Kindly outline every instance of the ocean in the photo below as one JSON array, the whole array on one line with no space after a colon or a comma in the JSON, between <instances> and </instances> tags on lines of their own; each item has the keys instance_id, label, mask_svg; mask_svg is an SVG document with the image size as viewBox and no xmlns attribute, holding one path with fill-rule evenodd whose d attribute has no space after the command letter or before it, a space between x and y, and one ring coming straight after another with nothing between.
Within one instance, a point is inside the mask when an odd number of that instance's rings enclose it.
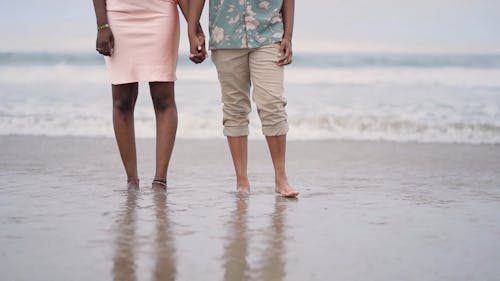
<instances>
[{"instance_id":1,"label":"ocean","mask_svg":"<svg viewBox=\"0 0 500 281\"><path fill-rule=\"evenodd\" d=\"M500 56L365 55L345 54L296 54L295 64L287 68L286 77L290 130L287 146L287 176L292 186L301 193L299 198L291 200L274 195L274 170L255 110L252 114L248 161L251 195L242 198L235 193L234 169L227 144L222 135L221 105L215 69L210 62L200 66L191 65L185 54L180 57L176 93L179 116L179 134L168 170L168 189L164 191L151 190L151 184L156 166L154 114L146 83L142 83L136 111L137 158L141 189L126 192L126 178L113 134L111 118L112 101L103 59L93 54L4 54L0 56L0 216L1 280L91 280L191 280L274 280L287 281L320 280L497 281L500 274L500 176Z\"/></svg>"},{"instance_id":2,"label":"ocean","mask_svg":"<svg viewBox=\"0 0 500 281\"><path fill-rule=\"evenodd\" d=\"M296 53L293 64L286 69L286 90L290 127L289 140L352 140L377 141L489 144L500 144L500 55L433 55ZM14 53L2 52L0 58L0 135L24 135L112 137L111 94L108 78L102 56L86 53ZM201 139L222 138L222 118L219 88L215 69L209 58L203 65L192 65L185 54L179 56L176 96L179 113L178 138ZM146 83L142 83L136 109L136 136L140 138L154 138L154 114ZM254 107L251 117L251 139L262 138L259 120Z\"/></svg>"}]
</instances>

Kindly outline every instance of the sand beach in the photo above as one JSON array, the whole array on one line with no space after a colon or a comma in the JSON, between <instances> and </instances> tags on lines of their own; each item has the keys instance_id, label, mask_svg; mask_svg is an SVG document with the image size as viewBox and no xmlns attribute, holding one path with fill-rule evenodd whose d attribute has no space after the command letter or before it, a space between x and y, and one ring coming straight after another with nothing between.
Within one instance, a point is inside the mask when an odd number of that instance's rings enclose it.
<instances>
[{"instance_id":1,"label":"sand beach","mask_svg":"<svg viewBox=\"0 0 500 281\"><path fill-rule=\"evenodd\" d=\"M18 136L1 136L0 141L0 217L1 229L0 240L2 261L0 268L1 280L150 280L482 280L497 280L500 273L497 265L500 257L500 148L496 145L467 145L340 141L290 141L288 148L288 164L290 180L301 193L298 200L284 199L274 194L271 164L264 141L256 140L250 142L249 169L253 193L247 198L240 198L234 192L233 171L225 141L179 139L175 147L169 179L169 189L165 192L154 192L149 188L154 166L154 139L138 140L139 169L142 182L139 192L127 192L118 153L113 138Z\"/></svg>"}]
</instances>

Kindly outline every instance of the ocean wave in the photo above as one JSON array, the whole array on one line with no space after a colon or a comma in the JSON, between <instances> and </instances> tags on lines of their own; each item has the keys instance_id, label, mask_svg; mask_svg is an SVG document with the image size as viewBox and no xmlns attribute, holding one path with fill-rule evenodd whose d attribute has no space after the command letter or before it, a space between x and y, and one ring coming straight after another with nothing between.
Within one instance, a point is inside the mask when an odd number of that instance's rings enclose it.
<instances>
[{"instance_id":1,"label":"ocean wave","mask_svg":"<svg viewBox=\"0 0 500 281\"><path fill-rule=\"evenodd\" d=\"M500 144L500 125L492 122L455 122L451 121L447 122L428 122L415 120L391 118L375 116L349 116L320 115L297 118L291 117L291 122L293 129L293 138L306 140L311 139L363 140L364 141L385 141L408 142L449 143L494 144Z\"/></svg>"},{"instance_id":2,"label":"ocean wave","mask_svg":"<svg viewBox=\"0 0 500 281\"><path fill-rule=\"evenodd\" d=\"M495 107L475 118L466 120L455 113L448 114L441 112L441 116L437 118L435 112L415 114L410 113L405 115L401 114L404 109L391 112L378 112L374 109L370 112L352 111L341 109L336 111L313 113L289 113L289 121L291 129L287 138L293 140L311 140L315 139L385 141L490 144L500 144L500 108ZM22 114L9 112L4 107L0 112L0 135L38 135L61 136L98 136L113 137L113 131L110 117L102 111L88 112L84 113L70 110ZM222 138L222 132L221 117L219 112L204 113L181 112L179 118L178 137L200 139ZM154 115L148 111L139 111L136 115L136 136L144 138L153 138L155 133L154 122ZM253 115L250 124L251 138L262 138L259 119Z\"/></svg>"},{"instance_id":3,"label":"ocean wave","mask_svg":"<svg viewBox=\"0 0 500 281\"><path fill-rule=\"evenodd\" d=\"M500 67L464 67L456 62L440 63L449 67L424 67L408 63L361 63L371 67L356 67L354 62L343 63L353 67L330 66L321 66L314 62L300 62L286 69L287 96L290 102L288 108L290 127L289 138L293 140L310 140L315 139L378 140L410 142L471 143L500 144ZM28 58L25 64L0 64L0 135L100 136L113 137L112 121L110 117L111 100L105 67L99 57L100 62L88 63L84 60L80 63L64 61L49 65L41 61L39 65L32 64ZM222 138L222 120L216 69L209 63L200 67L180 64L177 71L178 77L176 101L179 109L179 138ZM136 107L136 136L146 138L154 137L154 113L149 99L143 99L147 86L144 82L140 87L141 94ZM262 138L260 123L254 112L251 119L251 138Z\"/></svg>"}]
</instances>

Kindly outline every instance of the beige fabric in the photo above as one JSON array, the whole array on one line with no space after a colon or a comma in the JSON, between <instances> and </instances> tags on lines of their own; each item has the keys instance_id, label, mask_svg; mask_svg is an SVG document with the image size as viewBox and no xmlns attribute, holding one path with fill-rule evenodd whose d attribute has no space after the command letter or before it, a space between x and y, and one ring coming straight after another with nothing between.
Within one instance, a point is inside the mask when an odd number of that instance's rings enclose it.
<instances>
[{"instance_id":1,"label":"beige fabric","mask_svg":"<svg viewBox=\"0 0 500 281\"><path fill-rule=\"evenodd\" d=\"M288 131L286 107L286 99L284 95L284 68L276 64L279 54L279 44L273 44L254 49L226 49L212 50L212 60L216 66L222 93L224 136L246 136L250 133L248 127L251 109L250 92L251 86L253 86L253 97L262 125L262 131L265 136L276 136L285 135Z\"/></svg>"}]
</instances>

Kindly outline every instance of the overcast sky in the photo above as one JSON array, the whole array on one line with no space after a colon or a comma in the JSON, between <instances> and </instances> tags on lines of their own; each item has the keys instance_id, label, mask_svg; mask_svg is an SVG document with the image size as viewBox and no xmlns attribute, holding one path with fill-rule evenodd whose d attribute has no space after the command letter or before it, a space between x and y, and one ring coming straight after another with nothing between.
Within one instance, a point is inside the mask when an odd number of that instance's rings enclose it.
<instances>
[{"instance_id":1,"label":"overcast sky","mask_svg":"<svg viewBox=\"0 0 500 281\"><path fill-rule=\"evenodd\" d=\"M296 0L296 25L294 39L296 50L311 50L327 52L335 51L344 52L434 52L438 53L453 52L463 53L492 52L500 53L500 0ZM0 32L2 39L0 50L83 51L93 51L95 38L95 19L91 0L36 0L8 1L0 1ZM186 36L184 31L182 35L184 50Z\"/></svg>"}]
</instances>

